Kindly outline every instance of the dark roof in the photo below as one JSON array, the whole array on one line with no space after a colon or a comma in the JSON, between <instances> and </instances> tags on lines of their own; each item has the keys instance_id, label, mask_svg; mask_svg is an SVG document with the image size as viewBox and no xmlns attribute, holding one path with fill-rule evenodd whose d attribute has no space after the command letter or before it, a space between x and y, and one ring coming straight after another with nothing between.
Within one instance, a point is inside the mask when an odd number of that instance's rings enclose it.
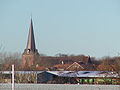
<instances>
[{"instance_id":1,"label":"dark roof","mask_svg":"<svg viewBox=\"0 0 120 90\"><path fill-rule=\"evenodd\" d=\"M34 36L33 25L32 18L31 20L30 27L29 28L29 32L27 44L26 49L29 50L33 51L34 53L36 50L35 41Z\"/></svg>"}]
</instances>

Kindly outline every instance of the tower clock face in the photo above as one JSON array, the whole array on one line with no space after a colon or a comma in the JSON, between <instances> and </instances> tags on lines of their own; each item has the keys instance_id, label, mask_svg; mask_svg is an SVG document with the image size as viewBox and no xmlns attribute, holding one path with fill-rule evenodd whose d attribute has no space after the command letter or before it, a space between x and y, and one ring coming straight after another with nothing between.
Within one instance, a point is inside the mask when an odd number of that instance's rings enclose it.
<instances>
[{"instance_id":1,"label":"tower clock face","mask_svg":"<svg viewBox=\"0 0 120 90\"><path fill-rule=\"evenodd\" d=\"M27 51L28 55L30 52L29 48Z\"/></svg>"}]
</instances>

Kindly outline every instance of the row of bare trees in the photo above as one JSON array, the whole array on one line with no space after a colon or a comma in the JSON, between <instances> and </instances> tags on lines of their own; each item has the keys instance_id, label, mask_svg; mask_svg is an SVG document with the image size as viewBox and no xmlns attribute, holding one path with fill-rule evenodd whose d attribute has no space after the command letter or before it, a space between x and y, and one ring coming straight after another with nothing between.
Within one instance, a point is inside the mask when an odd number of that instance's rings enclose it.
<instances>
[{"instance_id":1,"label":"row of bare trees","mask_svg":"<svg viewBox=\"0 0 120 90\"><path fill-rule=\"evenodd\" d=\"M1 71L6 70L11 70L11 65L14 64L15 64L16 67L14 68L17 70L21 67L19 67L21 63L21 54L17 53L11 53L13 54L9 53L0 53L0 70L3 70Z\"/></svg>"},{"instance_id":2,"label":"row of bare trees","mask_svg":"<svg viewBox=\"0 0 120 90\"><path fill-rule=\"evenodd\" d=\"M118 56L114 57L105 57L98 59L97 59L93 57L91 57L92 62L95 66L96 70L103 71L113 71L120 72L120 57ZM20 53L6 53L2 51L2 46L0 46L0 70L11 70L11 65L14 64L15 64L15 69L17 70L21 70L21 66L20 66L21 64L21 60L22 62L21 57L22 57ZM37 63L41 66L45 67L49 66L47 67L51 67L56 64L59 64L60 62L54 58L54 59L43 54L39 55L42 57L47 57L47 59L41 58L43 59L39 59ZM58 57L73 57L78 56L82 58L84 55L71 55L58 53L58 54L55 55L56 59ZM35 70L36 66L32 66L34 67L31 67L31 70ZM29 66L28 68L30 68Z\"/></svg>"}]
</instances>

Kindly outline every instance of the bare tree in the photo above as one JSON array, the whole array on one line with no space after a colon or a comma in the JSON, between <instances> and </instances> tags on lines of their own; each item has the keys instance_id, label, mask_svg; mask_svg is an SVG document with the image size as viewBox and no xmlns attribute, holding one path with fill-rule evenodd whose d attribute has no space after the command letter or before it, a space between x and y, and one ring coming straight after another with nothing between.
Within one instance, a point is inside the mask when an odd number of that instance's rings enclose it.
<instances>
[{"instance_id":1,"label":"bare tree","mask_svg":"<svg viewBox=\"0 0 120 90\"><path fill-rule=\"evenodd\" d=\"M2 65L2 70L11 70L11 65L14 64L15 64L15 68L17 71L20 67L18 66L20 66L21 58L21 54L17 53L11 53L13 54L9 53L4 53L3 56L2 60L3 58L3 62L1 63Z\"/></svg>"}]
</instances>

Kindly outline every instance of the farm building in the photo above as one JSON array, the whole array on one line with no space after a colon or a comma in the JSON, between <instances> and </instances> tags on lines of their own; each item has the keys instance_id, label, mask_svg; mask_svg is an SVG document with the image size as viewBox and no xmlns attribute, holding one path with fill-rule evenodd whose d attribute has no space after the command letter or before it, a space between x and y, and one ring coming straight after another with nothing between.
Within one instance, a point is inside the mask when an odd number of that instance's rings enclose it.
<instances>
[{"instance_id":1,"label":"farm building","mask_svg":"<svg viewBox=\"0 0 120 90\"><path fill-rule=\"evenodd\" d=\"M15 71L15 82L18 83L44 83L48 84L46 83L53 84L120 84L120 79L119 75L115 72L105 71ZM11 81L11 72L9 71L1 71L1 76L4 78L0 78L1 79L0 82L3 83L10 83Z\"/></svg>"}]
</instances>

